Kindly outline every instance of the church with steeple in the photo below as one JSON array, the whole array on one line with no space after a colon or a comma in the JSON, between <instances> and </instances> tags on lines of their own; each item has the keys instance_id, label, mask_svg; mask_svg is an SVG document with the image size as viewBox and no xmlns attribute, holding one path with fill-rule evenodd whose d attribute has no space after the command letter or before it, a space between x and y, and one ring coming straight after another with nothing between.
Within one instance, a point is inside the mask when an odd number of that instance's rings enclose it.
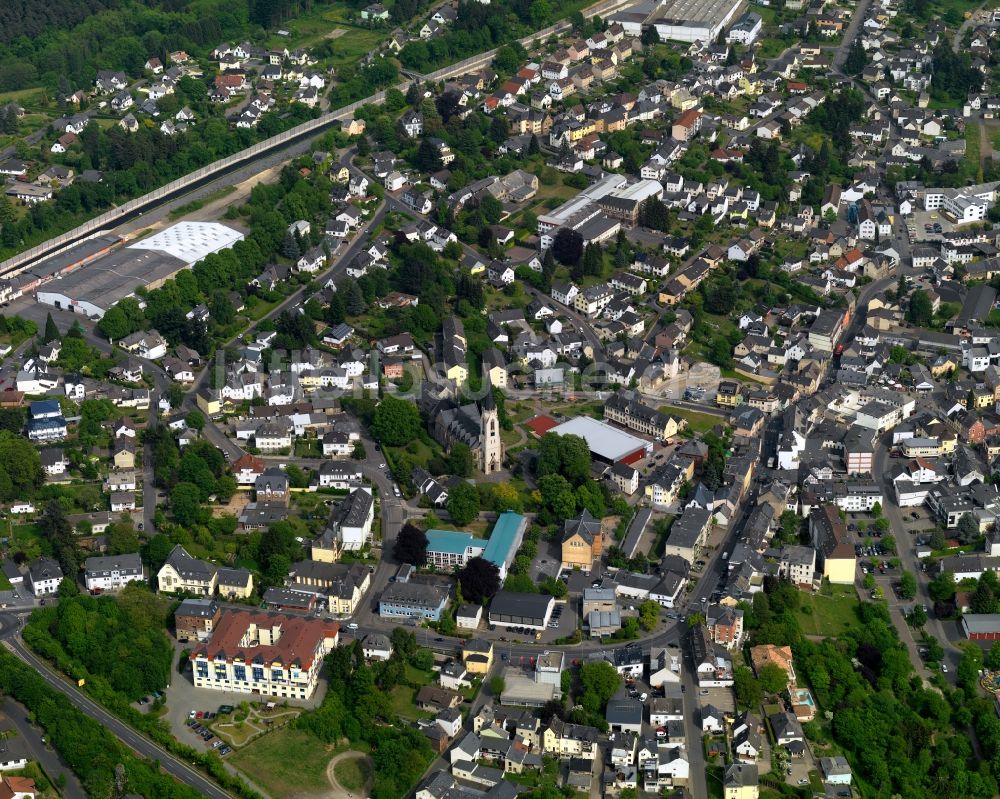
<instances>
[{"instance_id":1,"label":"church with steeple","mask_svg":"<svg viewBox=\"0 0 1000 799\"><path fill-rule=\"evenodd\" d=\"M501 471L503 467L504 451L497 408L491 387L487 386L485 397L479 402L459 406L452 403L439 402L429 416L433 420L432 427L433 435L441 444L450 449L456 443L464 443L469 447L478 468L486 475Z\"/></svg>"},{"instance_id":2,"label":"church with steeple","mask_svg":"<svg viewBox=\"0 0 1000 799\"><path fill-rule=\"evenodd\" d=\"M500 433L500 426L495 399L491 385L487 381L487 393L480 406L481 425L480 440L480 469L485 474L501 471L503 460L503 445Z\"/></svg>"}]
</instances>

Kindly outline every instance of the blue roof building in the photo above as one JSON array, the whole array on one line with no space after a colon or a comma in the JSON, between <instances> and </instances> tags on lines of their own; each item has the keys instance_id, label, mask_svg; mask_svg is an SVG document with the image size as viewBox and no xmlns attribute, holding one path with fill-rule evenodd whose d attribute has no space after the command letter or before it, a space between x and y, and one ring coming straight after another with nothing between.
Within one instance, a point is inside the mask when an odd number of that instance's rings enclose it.
<instances>
[{"instance_id":1,"label":"blue roof building","mask_svg":"<svg viewBox=\"0 0 1000 799\"><path fill-rule=\"evenodd\" d=\"M466 532L432 529L426 531L427 544L427 562L441 568L462 568L469 559L483 555L486 542Z\"/></svg>"},{"instance_id":2,"label":"blue roof building","mask_svg":"<svg viewBox=\"0 0 1000 799\"><path fill-rule=\"evenodd\" d=\"M46 442L64 439L67 435L68 429L66 420L60 415L55 417L36 417L29 420L27 427L28 438L34 442Z\"/></svg>"},{"instance_id":3,"label":"blue roof building","mask_svg":"<svg viewBox=\"0 0 1000 799\"><path fill-rule=\"evenodd\" d=\"M492 533L483 553L483 557L497 566L500 572L501 581L506 577L507 569L511 564L522 542L524 534L527 528L527 519L521 514L508 511L500 515L493 529Z\"/></svg>"},{"instance_id":4,"label":"blue roof building","mask_svg":"<svg viewBox=\"0 0 1000 799\"><path fill-rule=\"evenodd\" d=\"M426 531L427 541L427 562L441 568L461 569L470 559L480 556L496 565L503 580L506 576L507 571L521 545L527 526L527 520L523 515L512 512L504 512L499 517L488 540L481 539L467 532L432 529Z\"/></svg>"},{"instance_id":5,"label":"blue roof building","mask_svg":"<svg viewBox=\"0 0 1000 799\"><path fill-rule=\"evenodd\" d=\"M62 411L61 406L58 400L44 400L40 401L33 401L30 405L30 415L32 419L49 418L62 417Z\"/></svg>"}]
</instances>

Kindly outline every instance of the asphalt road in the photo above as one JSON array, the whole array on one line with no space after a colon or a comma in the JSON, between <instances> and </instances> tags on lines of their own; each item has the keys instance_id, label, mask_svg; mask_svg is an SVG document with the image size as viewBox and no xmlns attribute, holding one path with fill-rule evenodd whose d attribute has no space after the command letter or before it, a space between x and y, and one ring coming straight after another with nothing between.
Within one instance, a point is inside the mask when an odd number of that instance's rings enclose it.
<instances>
[{"instance_id":1,"label":"asphalt road","mask_svg":"<svg viewBox=\"0 0 1000 799\"><path fill-rule=\"evenodd\" d=\"M60 791L65 799L85 799L86 794L76 775L62 760L56 752L45 743L42 733L28 721L26 708L9 697L0 701L0 710L9 721L26 745L30 759L37 761L50 779L55 780L62 776L66 782Z\"/></svg>"},{"instance_id":2,"label":"asphalt road","mask_svg":"<svg viewBox=\"0 0 1000 799\"><path fill-rule=\"evenodd\" d=\"M933 609L934 602L928 592L928 583L934 577L921 571L912 536L907 532L909 525L904 517L910 510L900 508L893 500L883 503L883 511L891 524L891 529L897 544L897 554L901 563L901 570L914 574L917 579L917 595L911 600L899 600L886 580L880 580L894 622L901 639L905 644L914 639L914 634L904 620L901 609L920 604ZM954 683L957 675L957 669L962 653L954 644L962 640L957 624L940 620L929 611L925 629L941 643L945 653L943 662L949 667L947 678ZM873 471L887 498L892 496L893 487L889 473L892 465L889 458L889 435L877 442L873 463ZM927 672L915 646L908 647L917 673L926 676ZM894 580L899 574L889 573Z\"/></svg>"},{"instance_id":3,"label":"asphalt road","mask_svg":"<svg viewBox=\"0 0 1000 799\"><path fill-rule=\"evenodd\" d=\"M34 668L49 686L66 695L76 707L99 722L130 748L141 756L159 762L171 776L195 789L210 799L234 799L232 795L225 791L201 772L173 755L104 709L51 669L49 665L38 658L25 646L18 632L21 618L9 613L0 613L0 641L2 645L30 666Z\"/></svg>"}]
</instances>

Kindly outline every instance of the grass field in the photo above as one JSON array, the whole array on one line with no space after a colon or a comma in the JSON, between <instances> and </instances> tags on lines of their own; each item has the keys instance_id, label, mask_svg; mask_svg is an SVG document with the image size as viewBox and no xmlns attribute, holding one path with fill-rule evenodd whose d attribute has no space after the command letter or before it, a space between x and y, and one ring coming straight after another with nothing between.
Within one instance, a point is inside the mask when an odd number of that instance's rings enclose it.
<instances>
[{"instance_id":1,"label":"grass field","mask_svg":"<svg viewBox=\"0 0 1000 799\"><path fill-rule=\"evenodd\" d=\"M334 768L334 775L342 787L353 792L360 792L366 785L372 774L372 767L367 757L360 755L356 757L343 760L337 763Z\"/></svg>"},{"instance_id":2,"label":"grass field","mask_svg":"<svg viewBox=\"0 0 1000 799\"><path fill-rule=\"evenodd\" d=\"M407 457L415 464L425 469L433 457L441 454L441 449L421 439L415 439L403 447L393 447L387 446L383 449L391 459L390 467L397 463L401 454Z\"/></svg>"},{"instance_id":3,"label":"grass field","mask_svg":"<svg viewBox=\"0 0 1000 799\"><path fill-rule=\"evenodd\" d=\"M16 102L25 107L41 101L44 94L44 90L39 88L24 88L26 89L15 90L4 92L0 92L0 103Z\"/></svg>"},{"instance_id":4,"label":"grass field","mask_svg":"<svg viewBox=\"0 0 1000 799\"><path fill-rule=\"evenodd\" d=\"M717 425L721 424L725 425L725 418L723 417L668 405L659 407L660 412L682 417L688 421L688 430L700 434L707 432Z\"/></svg>"},{"instance_id":5,"label":"grass field","mask_svg":"<svg viewBox=\"0 0 1000 799\"><path fill-rule=\"evenodd\" d=\"M603 419L603 402L598 401L588 402L573 402L554 403L548 406L549 413L570 417L584 415L592 416L597 419Z\"/></svg>"},{"instance_id":6,"label":"grass field","mask_svg":"<svg viewBox=\"0 0 1000 799\"><path fill-rule=\"evenodd\" d=\"M425 718L432 718L433 714L421 711L417 707L414 700L417 689L407 685L396 685L390 693L392 710L402 719L415 720Z\"/></svg>"},{"instance_id":7,"label":"grass field","mask_svg":"<svg viewBox=\"0 0 1000 799\"><path fill-rule=\"evenodd\" d=\"M972 123L966 126L965 134L966 142L966 155L961 164L969 179L973 179L981 183L983 179L980 124Z\"/></svg>"},{"instance_id":8,"label":"grass field","mask_svg":"<svg viewBox=\"0 0 1000 799\"><path fill-rule=\"evenodd\" d=\"M330 784L326 777L326 768L335 751L307 733L287 727L262 737L242 749L232 752L229 761L273 796L288 797L329 792Z\"/></svg>"},{"instance_id":9,"label":"grass field","mask_svg":"<svg viewBox=\"0 0 1000 799\"><path fill-rule=\"evenodd\" d=\"M855 610L860 604L853 586L837 586L832 597L819 594L801 594L801 604L796 614L804 634L828 637L835 637L853 627L857 627L859 623Z\"/></svg>"},{"instance_id":10,"label":"grass field","mask_svg":"<svg viewBox=\"0 0 1000 799\"><path fill-rule=\"evenodd\" d=\"M225 186L211 193L205 197L188 203L175 209L168 214L171 220L179 218L199 210L205 206L230 194L236 190L235 186Z\"/></svg>"},{"instance_id":11,"label":"grass field","mask_svg":"<svg viewBox=\"0 0 1000 799\"><path fill-rule=\"evenodd\" d=\"M0 538L10 538L11 551L21 550L31 558L40 554L40 532L35 524L14 524L10 526L5 525L0 528Z\"/></svg>"},{"instance_id":12,"label":"grass field","mask_svg":"<svg viewBox=\"0 0 1000 799\"><path fill-rule=\"evenodd\" d=\"M391 31L390 27L370 29L359 21L348 21L353 13L346 4L339 3L325 4L311 12L289 21L282 27L291 35L286 37L273 34L266 41L267 47L286 47L290 50L313 47L325 39L333 39L333 56L327 62L336 72L346 66L355 64L388 37Z\"/></svg>"}]
</instances>

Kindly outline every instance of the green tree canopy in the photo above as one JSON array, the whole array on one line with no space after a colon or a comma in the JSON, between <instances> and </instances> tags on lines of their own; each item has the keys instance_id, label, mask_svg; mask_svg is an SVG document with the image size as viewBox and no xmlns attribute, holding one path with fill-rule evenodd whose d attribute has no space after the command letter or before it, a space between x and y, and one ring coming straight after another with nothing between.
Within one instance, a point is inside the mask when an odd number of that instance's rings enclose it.
<instances>
[{"instance_id":1,"label":"green tree canopy","mask_svg":"<svg viewBox=\"0 0 1000 799\"><path fill-rule=\"evenodd\" d=\"M387 394L376 407L372 417L371 430L372 434L380 443L393 446L402 446L419 437L422 429L420 414L415 404Z\"/></svg>"},{"instance_id":2,"label":"green tree canopy","mask_svg":"<svg viewBox=\"0 0 1000 799\"><path fill-rule=\"evenodd\" d=\"M479 493L475 486L463 481L448 492L447 508L453 522L460 526L466 525L478 516L480 507L479 502Z\"/></svg>"},{"instance_id":3,"label":"green tree canopy","mask_svg":"<svg viewBox=\"0 0 1000 799\"><path fill-rule=\"evenodd\" d=\"M499 570L495 564L481 557L475 557L470 559L458 573L458 579L462 594L466 600L475 604L481 604L494 596L500 587L500 581Z\"/></svg>"}]
</instances>

